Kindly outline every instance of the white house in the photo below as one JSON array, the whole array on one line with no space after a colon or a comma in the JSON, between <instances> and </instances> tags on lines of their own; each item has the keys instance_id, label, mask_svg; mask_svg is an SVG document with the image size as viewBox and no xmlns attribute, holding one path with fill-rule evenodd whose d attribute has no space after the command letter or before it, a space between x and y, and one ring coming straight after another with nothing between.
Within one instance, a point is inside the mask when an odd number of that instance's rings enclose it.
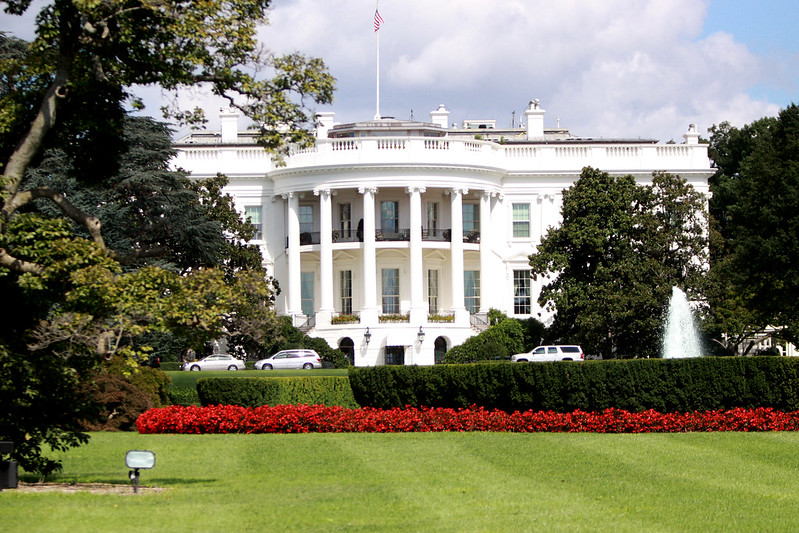
<instances>
[{"instance_id":1,"label":"white house","mask_svg":"<svg viewBox=\"0 0 799 533\"><path fill-rule=\"evenodd\" d=\"M225 111L221 114L221 131L194 133L178 141L175 164L200 179L222 173L229 177L228 193L259 230L254 242L260 245L269 273L277 279L282 290L276 302L277 312L292 316L296 325L348 353L355 365L406 364L432 365L448 350L481 330L491 307L517 318L537 317L545 322L550 318L536 303L539 286L530 279L528 258L548 228L559 223L562 191L572 185L586 165L617 175L633 175L642 183L650 182L652 171L662 170L681 175L701 193L707 193L712 170L705 145L691 124L682 144L659 144L654 140L576 138L565 129L544 129L544 112L534 100L525 112L525 127L498 129L494 120L466 120L460 128L449 124L449 113L443 105L430 114L430 123L387 119L335 125L333 112L320 114L315 147L291 152L280 167L254 142L255 132L238 132L238 114Z\"/></svg>"}]
</instances>

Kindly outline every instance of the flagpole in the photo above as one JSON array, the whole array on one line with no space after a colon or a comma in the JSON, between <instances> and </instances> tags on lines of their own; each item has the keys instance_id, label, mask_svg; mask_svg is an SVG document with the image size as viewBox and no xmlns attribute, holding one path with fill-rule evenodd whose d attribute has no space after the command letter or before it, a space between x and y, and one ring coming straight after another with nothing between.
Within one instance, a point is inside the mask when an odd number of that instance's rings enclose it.
<instances>
[{"instance_id":1,"label":"flagpole","mask_svg":"<svg viewBox=\"0 0 799 533\"><path fill-rule=\"evenodd\" d=\"M376 9L374 19L374 30L376 34L376 113L374 119L379 120L381 119L380 106L380 34L379 30L383 20L379 13L379 0L376 3Z\"/></svg>"},{"instance_id":2,"label":"flagpole","mask_svg":"<svg viewBox=\"0 0 799 533\"><path fill-rule=\"evenodd\" d=\"M376 32L376 113L374 119L379 120L381 119L380 108L380 33L378 29Z\"/></svg>"}]
</instances>

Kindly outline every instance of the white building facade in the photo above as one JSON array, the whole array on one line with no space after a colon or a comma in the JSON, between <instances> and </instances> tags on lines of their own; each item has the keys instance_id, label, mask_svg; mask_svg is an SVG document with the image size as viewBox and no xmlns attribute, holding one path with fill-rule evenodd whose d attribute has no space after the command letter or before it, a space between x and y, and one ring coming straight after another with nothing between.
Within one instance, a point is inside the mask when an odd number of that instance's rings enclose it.
<instances>
[{"instance_id":1,"label":"white building facade","mask_svg":"<svg viewBox=\"0 0 799 533\"><path fill-rule=\"evenodd\" d=\"M526 126L498 131L494 121L466 121L460 129L449 125L449 112L442 106L430 113L430 123L386 119L335 126L332 112L320 115L316 144L312 148L290 152L282 165L275 165L268 153L255 144L253 132L239 132L236 113L222 112L221 131L194 133L178 141L175 164L200 180L223 172L230 180L226 192L233 196L238 209L256 225L265 266L282 288L275 305L278 312L293 317L294 325L346 352L355 365L407 364L432 365L448 351L485 327L487 310L494 308L516 318L536 317L546 323L550 318L536 303L540 285L531 279L528 258L550 226L559 224L562 191L573 184L587 165L615 175L633 175L641 183L650 183L653 171L664 170L681 176L705 195L713 168L692 124L682 144L659 144L653 140L607 140L573 137L566 129L543 129L544 112L534 100L525 113Z\"/></svg>"}]
</instances>

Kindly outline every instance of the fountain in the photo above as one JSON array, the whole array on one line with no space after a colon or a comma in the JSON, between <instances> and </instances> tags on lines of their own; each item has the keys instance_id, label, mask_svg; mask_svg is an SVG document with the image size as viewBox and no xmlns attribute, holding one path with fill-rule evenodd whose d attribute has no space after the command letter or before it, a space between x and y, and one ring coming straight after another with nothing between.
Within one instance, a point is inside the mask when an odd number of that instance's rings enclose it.
<instances>
[{"instance_id":1,"label":"fountain","mask_svg":"<svg viewBox=\"0 0 799 533\"><path fill-rule=\"evenodd\" d=\"M702 352L698 329L695 324L693 312L685 294L680 288L675 286L672 290L665 326L662 348L662 358L671 358L702 357Z\"/></svg>"}]
</instances>

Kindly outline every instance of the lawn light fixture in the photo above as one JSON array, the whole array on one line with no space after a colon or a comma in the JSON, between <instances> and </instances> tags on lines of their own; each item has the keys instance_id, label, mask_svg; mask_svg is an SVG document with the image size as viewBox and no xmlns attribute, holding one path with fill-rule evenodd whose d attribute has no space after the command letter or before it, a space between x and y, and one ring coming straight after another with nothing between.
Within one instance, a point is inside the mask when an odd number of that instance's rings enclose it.
<instances>
[{"instance_id":1,"label":"lawn light fixture","mask_svg":"<svg viewBox=\"0 0 799 533\"><path fill-rule=\"evenodd\" d=\"M421 325L418 332L417 331L418 340L421 344L423 342L425 335L425 331L424 333L423 329Z\"/></svg>"},{"instance_id":2,"label":"lawn light fixture","mask_svg":"<svg viewBox=\"0 0 799 533\"><path fill-rule=\"evenodd\" d=\"M371 339L372 334L370 333L369 328L368 326L364 335L364 339L366 344L368 345Z\"/></svg>"},{"instance_id":3,"label":"lawn light fixture","mask_svg":"<svg viewBox=\"0 0 799 533\"><path fill-rule=\"evenodd\" d=\"M129 472L129 476L134 488L134 493L138 492L139 470L142 469L150 469L154 467L155 463L155 453L147 450L131 450L126 453L125 461L128 468L133 469Z\"/></svg>"}]
</instances>

